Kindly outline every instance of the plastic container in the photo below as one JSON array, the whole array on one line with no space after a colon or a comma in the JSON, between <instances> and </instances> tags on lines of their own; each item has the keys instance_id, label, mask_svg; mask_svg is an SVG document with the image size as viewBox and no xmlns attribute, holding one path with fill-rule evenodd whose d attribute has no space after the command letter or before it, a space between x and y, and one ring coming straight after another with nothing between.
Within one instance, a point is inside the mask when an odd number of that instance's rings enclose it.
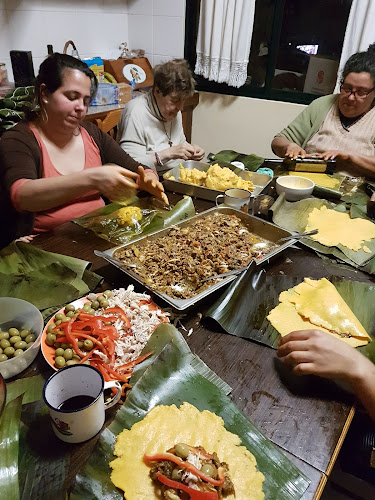
<instances>
[{"instance_id":1,"label":"plastic container","mask_svg":"<svg viewBox=\"0 0 375 500\"><path fill-rule=\"evenodd\" d=\"M4 379L8 379L17 375L27 368L33 362L39 351L44 323L43 318L40 312L35 306L28 302L20 299L7 297L0 297L0 330L5 331L12 327L18 328L19 330L26 329L30 329L36 336L36 340L25 352L14 358L11 358L6 361L0 362L0 372Z\"/></svg>"},{"instance_id":2,"label":"plastic container","mask_svg":"<svg viewBox=\"0 0 375 500\"><path fill-rule=\"evenodd\" d=\"M301 200L310 196L313 191L315 186L314 182L309 179L304 177L294 176L283 176L276 179L276 190L278 194L285 193L285 199L288 201L296 201Z\"/></svg>"}]
</instances>

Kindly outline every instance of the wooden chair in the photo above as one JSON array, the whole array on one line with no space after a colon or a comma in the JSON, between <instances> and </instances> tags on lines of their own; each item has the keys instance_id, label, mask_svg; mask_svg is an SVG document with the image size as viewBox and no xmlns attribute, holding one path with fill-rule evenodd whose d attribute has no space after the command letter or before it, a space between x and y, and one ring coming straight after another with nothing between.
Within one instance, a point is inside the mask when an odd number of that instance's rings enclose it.
<instances>
[{"instance_id":1,"label":"wooden chair","mask_svg":"<svg viewBox=\"0 0 375 500\"><path fill-rule=\"evenodd\" d=\"M103 120L101 119L95 119L96 123L101 130L105 133L109 133L110 136L115 139L116 128L121 116L123 110L121 109L116 109L111 111L110 111Z\"/></svg>"}]
</instances>

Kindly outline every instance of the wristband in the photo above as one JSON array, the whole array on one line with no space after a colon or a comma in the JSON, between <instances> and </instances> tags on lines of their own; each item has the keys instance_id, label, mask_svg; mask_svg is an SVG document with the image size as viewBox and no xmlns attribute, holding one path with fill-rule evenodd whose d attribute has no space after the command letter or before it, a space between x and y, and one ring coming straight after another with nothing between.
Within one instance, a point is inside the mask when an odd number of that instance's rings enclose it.
<instances>
[{"instance_id":1,"label":"wristband","mask_svg":"<svg viewBox=\"0 0 375 500\"><path fill-rule=\"evenodd\" d=\"M155 157L158 165L160 166L164 166L163 162L162 161L158 152L155 152Z\"/></svg>"}]
</instances>

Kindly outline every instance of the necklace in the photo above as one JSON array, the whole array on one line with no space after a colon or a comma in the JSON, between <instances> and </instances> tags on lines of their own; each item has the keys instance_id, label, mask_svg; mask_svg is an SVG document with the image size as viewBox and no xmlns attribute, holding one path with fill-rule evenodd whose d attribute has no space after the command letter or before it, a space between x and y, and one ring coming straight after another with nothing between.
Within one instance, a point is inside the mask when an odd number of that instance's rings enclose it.
<instances>
[{"instance_id":1,"label":"necklace","mask_svg":"<svg viewBox=\"0 0 375 500\"><path fill-rule=\"evenodd\" d=\"M74 132L73 130L73 136L79 136L81 133L80 129L78 126L77 128Z\"/></svg>"},{"instance_id":2,"label":"necklace","mask_svg":"<svg viewBox=\"0 0 375 500\"><path fill-rule=\"evenodd\" d=\"M173 145L173 143L171 139L172 131L173 122L171 122L170 131L170 132L168 135L165 124L166 123L162 122L165 134L167 136L168 140L169 147L172 147Z\"/></svg>"}]
</instances>

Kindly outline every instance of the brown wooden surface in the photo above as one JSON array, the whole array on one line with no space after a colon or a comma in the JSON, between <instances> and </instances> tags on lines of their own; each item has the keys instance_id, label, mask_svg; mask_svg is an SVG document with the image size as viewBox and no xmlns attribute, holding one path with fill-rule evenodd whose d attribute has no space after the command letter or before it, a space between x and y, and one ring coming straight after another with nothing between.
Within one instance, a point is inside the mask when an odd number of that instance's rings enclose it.
<instances>
[{"instance_id":1,"label":"brown wooden surface","mask_svg":"<svg viewBox=\"0 0 375 500\"><path fill-rule=\"evenodd\" d=\"M183 317L181 321L186 330L180 328L192 351L201 357L203 361L232 387L231 398L241 411L305 473L312 483L304 496L305 500L319 497L346 433L353 415L353 398L339 389L335 384L316 377L296 377L276 358L274 349L220 331L220 327L208 329L200 324L200 315L219 295L213 295L197 305ZM116 268L94 254L95 249L104 250L113 246L107 241L97 238L92 232L72 223L67 223L46 234L37 237L33 243L46 250L76 257L92 262L92 270L104 277L105 283L102 288L124 287L133 282L137 291L144 291L143 287ZM288 249L265 266L270 275L286 274L291 276L319 278L337 275L360 281L371 281L367 275L344 266L337 266L300 247ZM70 485L78 469L89 455L96 438L87 443L73 447L68 482ZM49 370L40 353L26 375L43 372L47 377ZM197 210L201 211L213 206L210 202L194 200ZM170 194L170 202L175 203L182 196ZM193 334L188 337L186 332L193 327ZM165 304L161 300L155 300L162 308Z\"/></svg>"}]
</instances>

